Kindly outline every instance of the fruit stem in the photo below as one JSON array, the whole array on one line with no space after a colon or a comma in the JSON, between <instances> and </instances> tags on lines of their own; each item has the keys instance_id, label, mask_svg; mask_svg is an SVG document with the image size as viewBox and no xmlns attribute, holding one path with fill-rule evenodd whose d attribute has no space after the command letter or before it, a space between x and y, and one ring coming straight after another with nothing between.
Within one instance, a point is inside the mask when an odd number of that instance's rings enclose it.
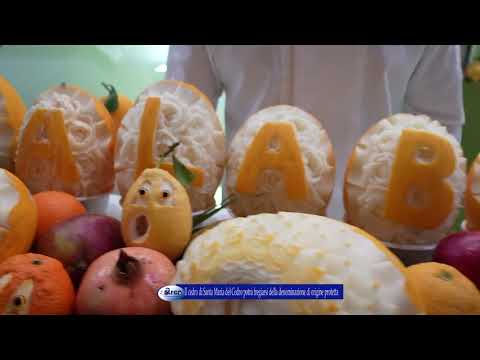
<instances>
[{"instance_id":1,"label":"fruit stem","mask_svg":"<svg viewBox=\"0 0 480 360\"><path fill-rule=\"evenodd\" d=\"M109 113L113 113L117 110L119 106L118 95L113 85L111 85L101 82L102 86L107 90L109 94L107 97L104 102L105 106L109 112Z\"/></svg>"},{"instance_id":2,"label":"fruit stem","mask_svg":"<svg viewBox=\"0 0 480 360\"><path fill-rule=\"evenodd\" d=\"M168 150L163 154L160 156L160 160L159 160L157 168L158 167L159 167L165 158L173 152L175 151L176 147L178 147L180 144L180 142L177 142L169 146Z\"/></svg>"},{"instance_id":3,"label":"fruit stem","mask_svg":"<svg viewBox=\"0 0 480 360\"><path fill-rule=\"evenodd\" d=\"M117 280L122 283L126 284L130 283L138 276L140 269L140 265L139 261L135 258L130 256L122 249L120 249L119 257L116 264L116 268L115 275Z\"/></svg>"}]
</instances>

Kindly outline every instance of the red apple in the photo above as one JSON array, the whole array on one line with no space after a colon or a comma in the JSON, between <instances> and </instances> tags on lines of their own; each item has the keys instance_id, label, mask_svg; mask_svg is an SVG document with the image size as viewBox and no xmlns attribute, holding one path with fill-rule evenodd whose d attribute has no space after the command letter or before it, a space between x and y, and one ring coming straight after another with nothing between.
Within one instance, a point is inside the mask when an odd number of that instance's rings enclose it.
<instances>
[{"instance_id":1,"label":"red apple","mask_svg":"<svg viewBox=\"0 0 480 360\"><path fill-rule=\"evenodd\" d=\"M55 258L61 262L69 274L76 288L78 286L82 277L90 264L101 255L109 251L123 247L124 245L121 233L121 225L118 220L107 216L86 214L70 219L55 226L48 232L39 238L36 243L36 251L41 254Z\"/></svg>"},{"instance_id":2,"label":"red apple","mask_svg":"<svg viewBox=\"0 0 480 360\"><path fill-rule=\"evenodd\" d=\"M88 269L82 281L77 295L76 306L76 313L80 315L84 314L105 315L158 315L170 313L170 304L160 299L157 291L164 286L169 285L175 274L175 266L166 256L161 253L151 249L140 247L129 247L106 253L93 262Z\"/></svg>"},{"instance_id":3,"label":"red apple","mask_svg":"<svg viewBox=\"0 0 480 360\"><path fill-rule=\"evenodd\" d=\"M433 261L447 264L454 267L462 273L468 278L480 289L480 232L476 231L465 231L456 233L450 235L440 241L434 252Z\"/></svg>"}]
</instances>

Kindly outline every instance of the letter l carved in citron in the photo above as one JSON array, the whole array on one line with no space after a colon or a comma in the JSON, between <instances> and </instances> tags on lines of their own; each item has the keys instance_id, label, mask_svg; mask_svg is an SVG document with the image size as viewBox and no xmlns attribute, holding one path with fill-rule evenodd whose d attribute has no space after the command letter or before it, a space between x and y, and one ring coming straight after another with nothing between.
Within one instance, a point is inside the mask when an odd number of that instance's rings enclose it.
<instances>
[{"instance_id":1,"label":"letter l carved in citron","mask_svg":"<svg viewBox=\"0 0 480 360\"><path fill-rule=\"evenodd\" d=\"M142 174L145 169L157 167L156 165L153 152L157 127L157 115L161 107L161 101L159 97L148 97L146 102L140 123L140 132L138 146L138 151L136 175L136 179ZM193 186L203 186L203 170L196 167L186 166L194 175ZM159 167L164 170L167 171L174 176L174 168L172 163L162 163Z\"/></svg>"},{"instance_id":2,"label":"letter l carved in citron","mask_svg":"<svg viewBox=\"0 0 480 360\"><path fill-rule=\"evenodd\" d=\"M153 156L153 149L157 124L157 115L160 108L160 98L156 97L149 97L146 102L142 116L140 126L140 130L138 146L138 153L136 177L139 177L146 168L154 168L155 164Z\"/></svg>"}]
</instances>

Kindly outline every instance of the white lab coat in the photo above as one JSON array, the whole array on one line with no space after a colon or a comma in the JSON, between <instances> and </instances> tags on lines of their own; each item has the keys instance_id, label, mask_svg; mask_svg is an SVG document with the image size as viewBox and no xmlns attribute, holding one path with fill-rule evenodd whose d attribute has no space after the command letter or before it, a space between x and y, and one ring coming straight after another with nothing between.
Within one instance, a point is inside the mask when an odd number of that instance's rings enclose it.
<instances>
[{"instance_id":1,"label":"white lab coat","mask_svg":"<svg viewBox=\"0 0 480 360\"><path fill-rule=\"evenodd\" d=\"M379 46L323 46L303 45L209 46L198 45L194 46L170 46L167 78L185 81L194 84L216 104L223 91L226 91L226 132L229 140L249 116L265 107L280 104L290 104L309 112L320 120L328 133L334 147L337 168L335 190L326 214L332 218L343 219L343 202L342 197L343 179L346 163L354 145L369 127L384 117L399 112L422 113L440 121L460 140L464 119L460 46L405 45Z\"/></svg>"}]
</instances>

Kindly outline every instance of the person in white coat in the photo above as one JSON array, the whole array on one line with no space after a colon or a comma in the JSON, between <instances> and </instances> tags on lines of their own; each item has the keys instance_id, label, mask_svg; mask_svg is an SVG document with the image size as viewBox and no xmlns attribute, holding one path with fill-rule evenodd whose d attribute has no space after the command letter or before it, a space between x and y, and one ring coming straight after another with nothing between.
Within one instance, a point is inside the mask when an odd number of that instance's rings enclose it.
<instances>
[{"instance_id":1,"label":"person in white coat","mask_svg":"<svg viewBox=\"0 0 480 360\"><path fill-rule=\"evenodd\" d=\"M244 121L252 114L268 106L283 104L296 106L312 114L320 120L329 135L334 147L337 168L335 189L327 211L328 216L341 220L344 214L342 197L343 179L346 163L354 145L368 128L386 116L400 112L421 113L439 121L460 140L464 117L462 84L461 49L456 45L408 45L330 46L298 45L254 46L197 45L193 46L171 46L169 51L167 78L192 83L207 95L215 106L223 91L226 95L226 113L225 120L227 139L231 140Z\"/></svg>"}]
</instances>

